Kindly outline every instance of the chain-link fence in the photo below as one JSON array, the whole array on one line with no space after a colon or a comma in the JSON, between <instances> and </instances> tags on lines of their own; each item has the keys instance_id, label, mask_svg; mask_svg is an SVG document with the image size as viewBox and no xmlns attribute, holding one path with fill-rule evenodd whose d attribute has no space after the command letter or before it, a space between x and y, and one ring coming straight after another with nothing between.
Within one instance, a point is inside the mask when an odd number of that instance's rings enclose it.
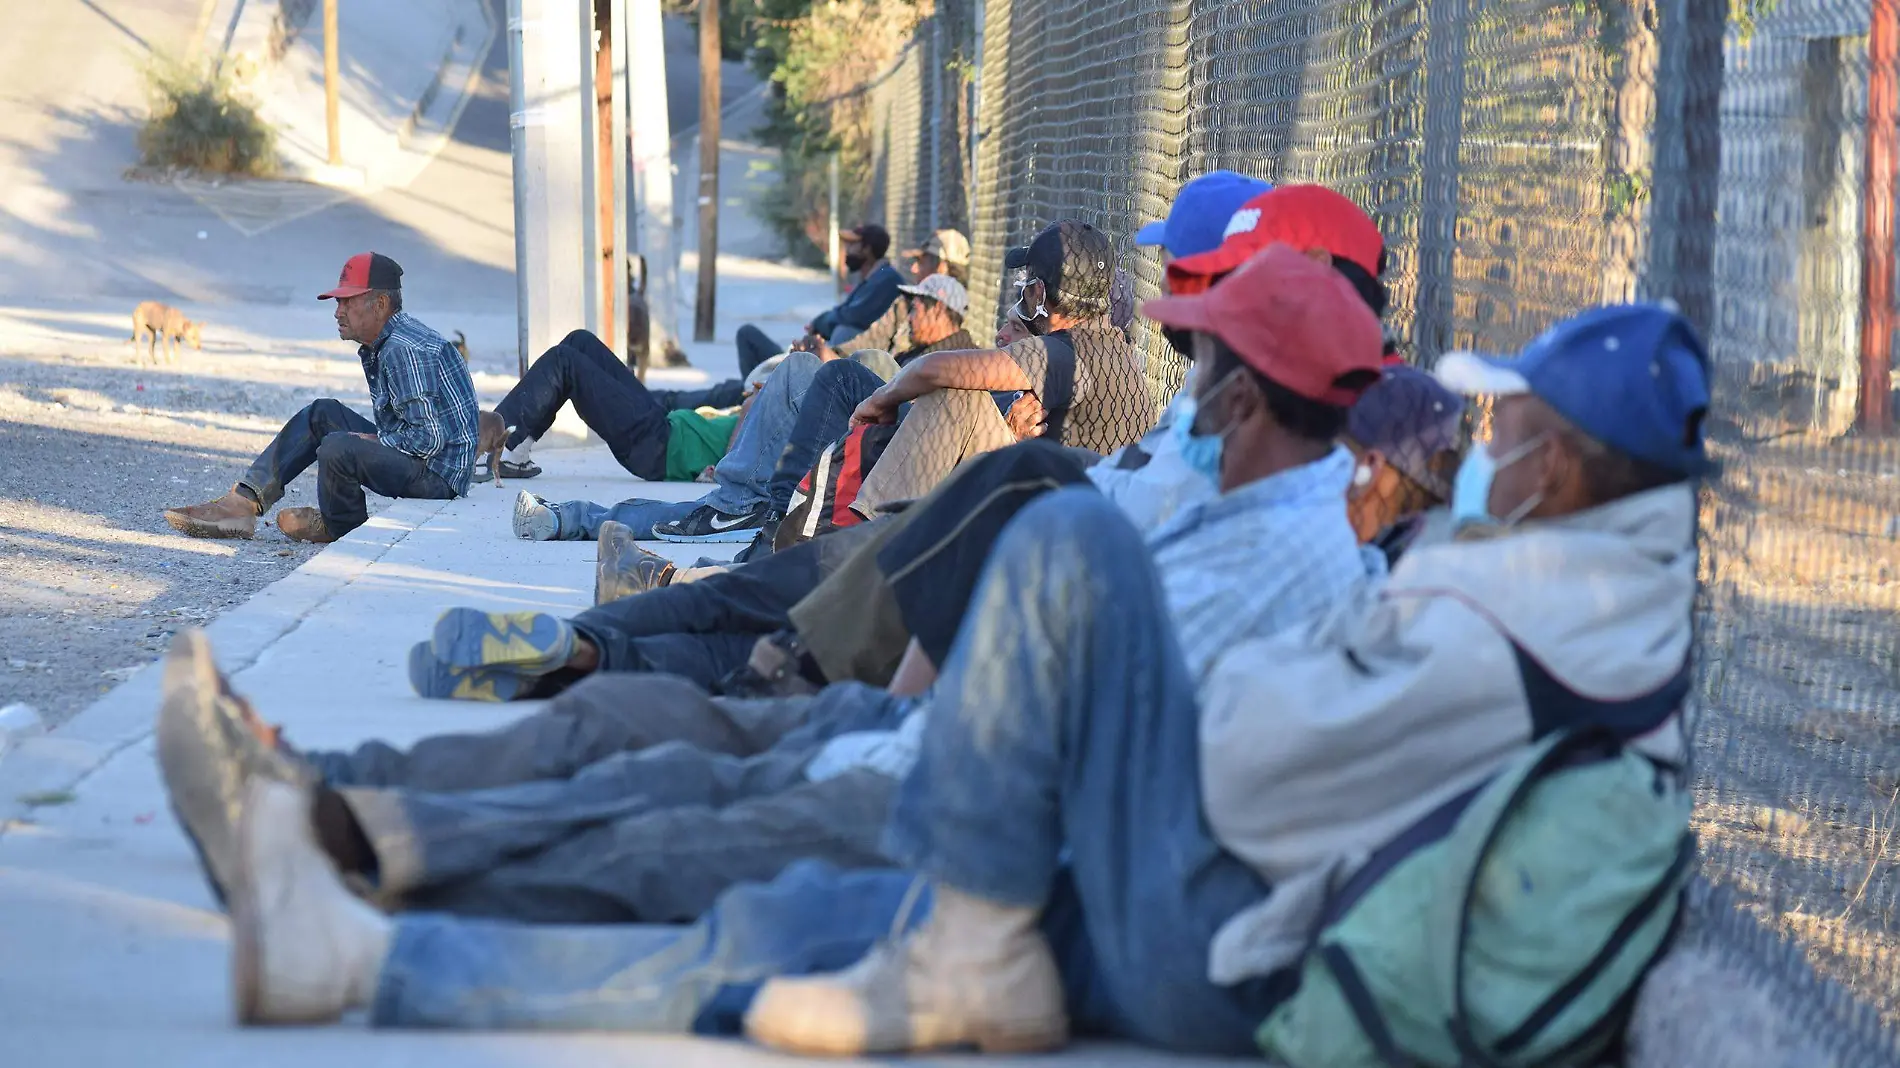
<instances>
[{"instance_id":1,"label":"chain-link fence","mask_svg":"<svg viewBox=\"0 0 1900 1068\"><path fill-rule=\"evenodd\" d=\"M877 92L878 201L900 243L967 219L973 243L972 312L1009 300L1001 255L1053 220L1079 218L1112 234L1142 298L1159 292L1161 261L1128 240L1141 224L1162 217L1182 181L1216 167L1337 188L1368 209L1391 248L1392 325L1417 363L1456 347L1509 352L1559 317L1604 300L1670 296L1706 330L1717 368L1717 407L1708 424L1722 471L1705 492L1699 829L1707 858L1694 935L1726 947L1786 989L1787 1010L1836 1048L1841 1064L1894 1064L1900 1048L1900 444L1882 435L1894 349L1894 0L1020 0L942 2ZM1159 399L1179 383L1180 369L1156 333L1136 324Z\"/></svg>"}]
</instances>

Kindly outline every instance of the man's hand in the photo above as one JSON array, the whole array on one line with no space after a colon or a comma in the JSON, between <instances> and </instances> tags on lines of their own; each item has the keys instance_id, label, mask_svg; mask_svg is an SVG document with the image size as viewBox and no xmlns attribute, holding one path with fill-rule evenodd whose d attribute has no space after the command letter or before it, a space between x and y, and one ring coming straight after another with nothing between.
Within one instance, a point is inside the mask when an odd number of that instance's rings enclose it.
<instances>
[{"instance_id":1,"label":"man's hand","mask_svg":"<svg viewBox=\"0 0 1900 1068\"><path fill-rule=\"evenodd\" d=\"M896 421L897 410L900 402L893 400L888 385L878 389L855 409L851 418L851 428L873 424L888 424Z\"/></svg>"},{"instance_id":2,"label":"man's hand","mask_svg":"<svg viewBox=\"0 0 1900 1068\"><path fill-rule=\"evenodd\" d=\"M809 333L791 346L792 351L808 352L817 355L823 363L836 359L838 355L824 338L812 333Z\"/></svg>"},{"instance_id":3,"label":"man's hand","mask_svg":"<svg viewBox=\"0 0 1900 1068\"><path fill-rule=\"evenodd\" d=\"M378 436L373 433L355 432L354 436L373 442L379 442Z\"/></svg>"},{"instance_id":4,"label":"man's hand","mask_svg":"<svg viewBox=\"0 0 1900 1068\"><path fill-rule=\"evenodd\" d=\"M1024 392L1014 403L1006 415L1006 422L1019 441L1042 436L1047 428L1047 415L1035 394Z\"/></svg>"}]
</instances>

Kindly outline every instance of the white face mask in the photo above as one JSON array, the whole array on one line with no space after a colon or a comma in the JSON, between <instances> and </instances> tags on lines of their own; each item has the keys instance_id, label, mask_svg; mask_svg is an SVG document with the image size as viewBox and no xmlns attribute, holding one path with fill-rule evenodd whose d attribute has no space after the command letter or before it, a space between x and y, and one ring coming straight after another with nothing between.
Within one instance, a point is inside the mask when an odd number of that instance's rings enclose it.
<instances>
[{"instance_id":1,"label":"white face mask","mask_svg":"<svg viewBox=\"0 0 1900 1068\"><path fill-rule=\"evenodd\" d=\"M1505 517L1495 517L1490 512L1489 500L1497 473L1525 459L1552 438L1546 431L1512 449L1502 457L1493 457L1486 443L1474 443L1468 451L1454 479L1451 513L1455 529L1474 527L1508 528L1520 521L1543 501L1544 493L1540 490L1521 502Z\"/></svg>"}]
</instances>

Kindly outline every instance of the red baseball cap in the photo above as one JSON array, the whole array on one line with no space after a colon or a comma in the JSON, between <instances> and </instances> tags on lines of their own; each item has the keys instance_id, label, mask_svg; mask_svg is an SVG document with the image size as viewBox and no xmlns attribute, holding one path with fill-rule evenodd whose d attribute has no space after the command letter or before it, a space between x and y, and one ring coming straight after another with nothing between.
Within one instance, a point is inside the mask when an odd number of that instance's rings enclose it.
<instances>
[{"instance_id":1,"label":"red baseball cap","mask_svg":"<svg viewBox=\"0 0 1900 1068\"><path fill-rule=\"evenodd\" d=\"M1273 244L1244 262L1233 273L1200 295L1165 297L1145 303L1143 313L1163 325L1214 334L1227 344L1246 365L1307 399L1347 408L1378 378L1382 367L1383 333L1379 322L1355 288L1333 268L1285 244ZM1366 385L1353 389L1336 384L1341 377L1356 371L1365 371Z\"/></svg>"},{"instance_id":2,"label":"red baseball cap","mask_svg":"<svg viewBox=\"0 0 1900 1068\"><path fill-rule=\"evenodd\" d=\"M392 258L373 252L366 252L351 257L345 264L336 287L319 295L318 300L354 297L373 290L400 291L402 269Z\"/></svg>"},{"instance_id":3,"label":"red baseball cap","mask_svg":"<svg viewBox=\"0 0 1900 1068\"><path fill-rule=\"evenodd\" d=\"M1325 187L1309 184L1281 186L1245 202L1229 220L1222 243L1217 249L1171 261L1166 269L1171 291L1190 294L1205 288L1207 279L1233 270L1264 248L1277 242L1301 251L1319 249L1353 263L1377 279L1385 244L1381 232L1365 211L1344 195Z\"/></svg>"}]
</instances>

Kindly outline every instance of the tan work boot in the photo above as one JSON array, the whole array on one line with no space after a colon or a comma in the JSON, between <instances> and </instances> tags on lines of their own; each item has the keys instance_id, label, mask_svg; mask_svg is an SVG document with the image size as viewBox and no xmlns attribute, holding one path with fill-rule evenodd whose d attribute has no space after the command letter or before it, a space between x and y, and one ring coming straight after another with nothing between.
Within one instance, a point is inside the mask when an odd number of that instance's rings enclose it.
<instances>
[{"instance_id":1,"label":"tan work boot","mask_svg":"<svg viewBox=\"0 0 1900 1068\"><path fill-rule=\"evenodd\" d=\"M1052 954L1037 927L1038 909L1007 907L938 885L932 915L918 930L898 941L882 943L854 967L832 975L769 980L759 991L745 1017L746 1034L765 1045L799 1053L842 1056L924 1051L973 1046L986 1053L1032 1052L1057 1048L1067 1041L1068 1026L1059 974Z\"/></svg>"},{"instance_id":2,"label":"tan work boot","mask_svg":"<svg viewBox=\"0 0 1900 1068\"><path fill-rule=\"evenodd\" d=\"M255 777L249 782L237 838L239 858L231 899L233 992L240 1024L332 1023L351 1009L366 1007L375 991L392 937L392 921L352 895L314 835L310 789Z\"/></svg>"},{"instance_id":3,"label":"tan work boot","mask_svg":"<svg viewBox=\"0 0 1900 1068\"><path fill-rule=\"evenodd\" d=\"M254 534L257 519L260 513L257 503L234 488L221 498L198 505L169 509L164 514L166 520L174 528L190 536L220 538L251 538Z\"/></svg>"},{"instance_id":4,"label":"tan work boot","mask_svg":"<svg viewBox=\"0 0 1900 1068\"><path fill-rule=\"evenodd\" d=\"M286 536L296 540L321 544L334 542L338 538L329 532L319 510L312 507L280 508L277 518L277 525Z\"/></svg>"},{"instance_id":5,"label":"tan work boot","mask_svg":"<svg viewBox=\"0 0 1900 1068\"><path fill-rule=\"evenodd\" d=\"M670 584L676 570L672 560L638 545L635 533L629 526L613 521L602 522L598 533L595 604L599 605Z\"/></svg>"}]
</instances>

